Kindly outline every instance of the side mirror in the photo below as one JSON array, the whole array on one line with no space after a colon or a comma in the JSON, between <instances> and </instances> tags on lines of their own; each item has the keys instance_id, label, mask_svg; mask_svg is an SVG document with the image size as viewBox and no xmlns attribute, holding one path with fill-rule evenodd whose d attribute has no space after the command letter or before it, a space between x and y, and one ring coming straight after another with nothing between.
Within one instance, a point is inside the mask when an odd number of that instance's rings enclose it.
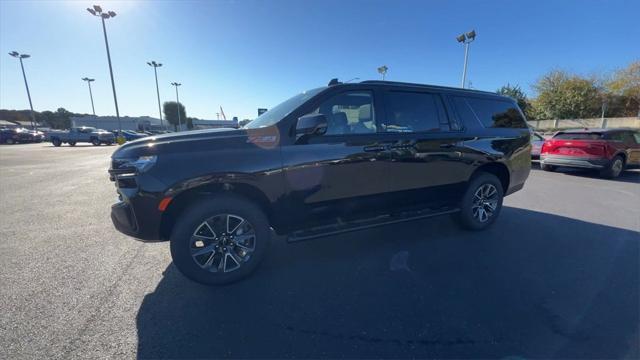
<instances>
[{"instance_id":1,"label":"side mirror","mask_svg":"<svg viewBox=\"0 0 640 360\"><path fill-rule=\"evenodd\" d=\"M298 120L296 128L296 135L321 135L325 133L327 129L327 120L324 114L319 113L317 114L310 114L300 117Z\"/></svg>"}]
</instances>

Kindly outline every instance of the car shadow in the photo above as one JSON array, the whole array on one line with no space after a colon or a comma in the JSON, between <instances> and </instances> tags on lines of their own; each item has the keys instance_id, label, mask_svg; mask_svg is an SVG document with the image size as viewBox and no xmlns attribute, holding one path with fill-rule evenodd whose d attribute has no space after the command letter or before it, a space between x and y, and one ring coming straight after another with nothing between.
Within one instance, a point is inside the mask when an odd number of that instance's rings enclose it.
<instances>
[{"instance_id":1,"label":"car shadow","mask_svg":"<svg viewBox=\"0 0 640 360\"><path fill-rule=\"evenodd\" d=\"M145 296L137 316L138 358L355 358L461 357L634 358L639 356L639 232L524 209L504 207L500 218L494 226L482 232L467 232L458 229L448 216L291 244L274 240L264 262L254 275L238 283L220 287L206 287L187 280L172 264L167 267L155 291Z\"/></svg>"}]
</instances>

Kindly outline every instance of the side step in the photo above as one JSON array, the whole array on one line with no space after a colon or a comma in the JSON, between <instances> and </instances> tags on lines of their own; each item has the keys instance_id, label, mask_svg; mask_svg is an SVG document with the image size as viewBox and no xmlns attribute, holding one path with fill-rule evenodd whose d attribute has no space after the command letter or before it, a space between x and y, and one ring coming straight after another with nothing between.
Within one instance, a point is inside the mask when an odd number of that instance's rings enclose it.
<instances>
[{"instance_id":1,"label":"side step","mask_svg":"<svg viewBox=\"0 0 640 360\"><path fill-rule=\"evenodd\" d=\"M454 213L461 210L458 208L441 208L436 210L430 209L403 212L395 214L383 215L365 219L343 222L339 219L336 223L293 232L288 237L288 242L294 242L307 240L355 231L378 227L403 222L410 221L443 215Z\"/></svg>"}]
</instances>

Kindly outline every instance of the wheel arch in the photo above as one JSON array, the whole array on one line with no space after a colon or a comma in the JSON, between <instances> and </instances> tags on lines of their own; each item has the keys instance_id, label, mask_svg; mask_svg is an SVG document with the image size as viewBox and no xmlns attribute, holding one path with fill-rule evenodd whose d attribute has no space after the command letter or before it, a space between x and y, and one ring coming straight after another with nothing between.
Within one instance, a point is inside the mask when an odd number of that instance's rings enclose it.
<instances>
[{"instance_id":1,"label":"wheel arch","mask_svg":"<svg viewBox=\"0 0 640 360\"><path fill-rule=\"evenodd\" d=\"M207 184L186 190L180 193L172 199L169 205L162 215L160 225L160 239L169 239L173 228L177 220L183 212L187 209L189 205L204 198L210 198L213 202L217 194L230 193L236 195L256 204L265 214L270 223L274 223L272 221L273 210L267 197L260 189L252 185L244 183L217 183L213 184Z\"/></svg>"},{"instance_id":2,"label":"wheel arch","mask_svg":"<svg viewBox=\"0 0 640 360\"><path fill-rule=\"evenodd\" d=\"M503 192L506 194L509 188L510 182L510 176L509 171L506 165L502 163L498 162L490 162L482 165L475 170L472 175L470 179L472 179L480 173L483 172L489 173L495 175L500 181L503 188Z\"/></svg>"}]
</instances>

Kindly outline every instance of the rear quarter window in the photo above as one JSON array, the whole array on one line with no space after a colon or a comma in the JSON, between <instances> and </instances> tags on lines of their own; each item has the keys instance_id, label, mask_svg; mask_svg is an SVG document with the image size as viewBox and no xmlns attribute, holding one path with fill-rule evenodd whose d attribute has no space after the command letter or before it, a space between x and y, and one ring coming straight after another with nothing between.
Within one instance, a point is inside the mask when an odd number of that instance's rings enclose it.
<instances>
[{"instance_id":1,"label":"rear quarter window","mask_svg":"<svg viewBox=\"0 0 640 360\"><path fill-rule=\"evenodd\" d=\"M485 128L526 128L527 124L519 109L515 103L509 101L498 99L487 99L471 97L454 97L454 103L459 114L466 118L473 117L479 121Z\"/></svg>"},{"instance_id":2,"label":"rear quarter window","mask_svg":"<svg viewBox=\"0 0 640 360\"><path fill-rule=\"evenodd\" d=\"M598 140L603 138L602 134L600 133L558 133L552 138L554 139L567 140Z\"/></svg>"}]
</instances>

